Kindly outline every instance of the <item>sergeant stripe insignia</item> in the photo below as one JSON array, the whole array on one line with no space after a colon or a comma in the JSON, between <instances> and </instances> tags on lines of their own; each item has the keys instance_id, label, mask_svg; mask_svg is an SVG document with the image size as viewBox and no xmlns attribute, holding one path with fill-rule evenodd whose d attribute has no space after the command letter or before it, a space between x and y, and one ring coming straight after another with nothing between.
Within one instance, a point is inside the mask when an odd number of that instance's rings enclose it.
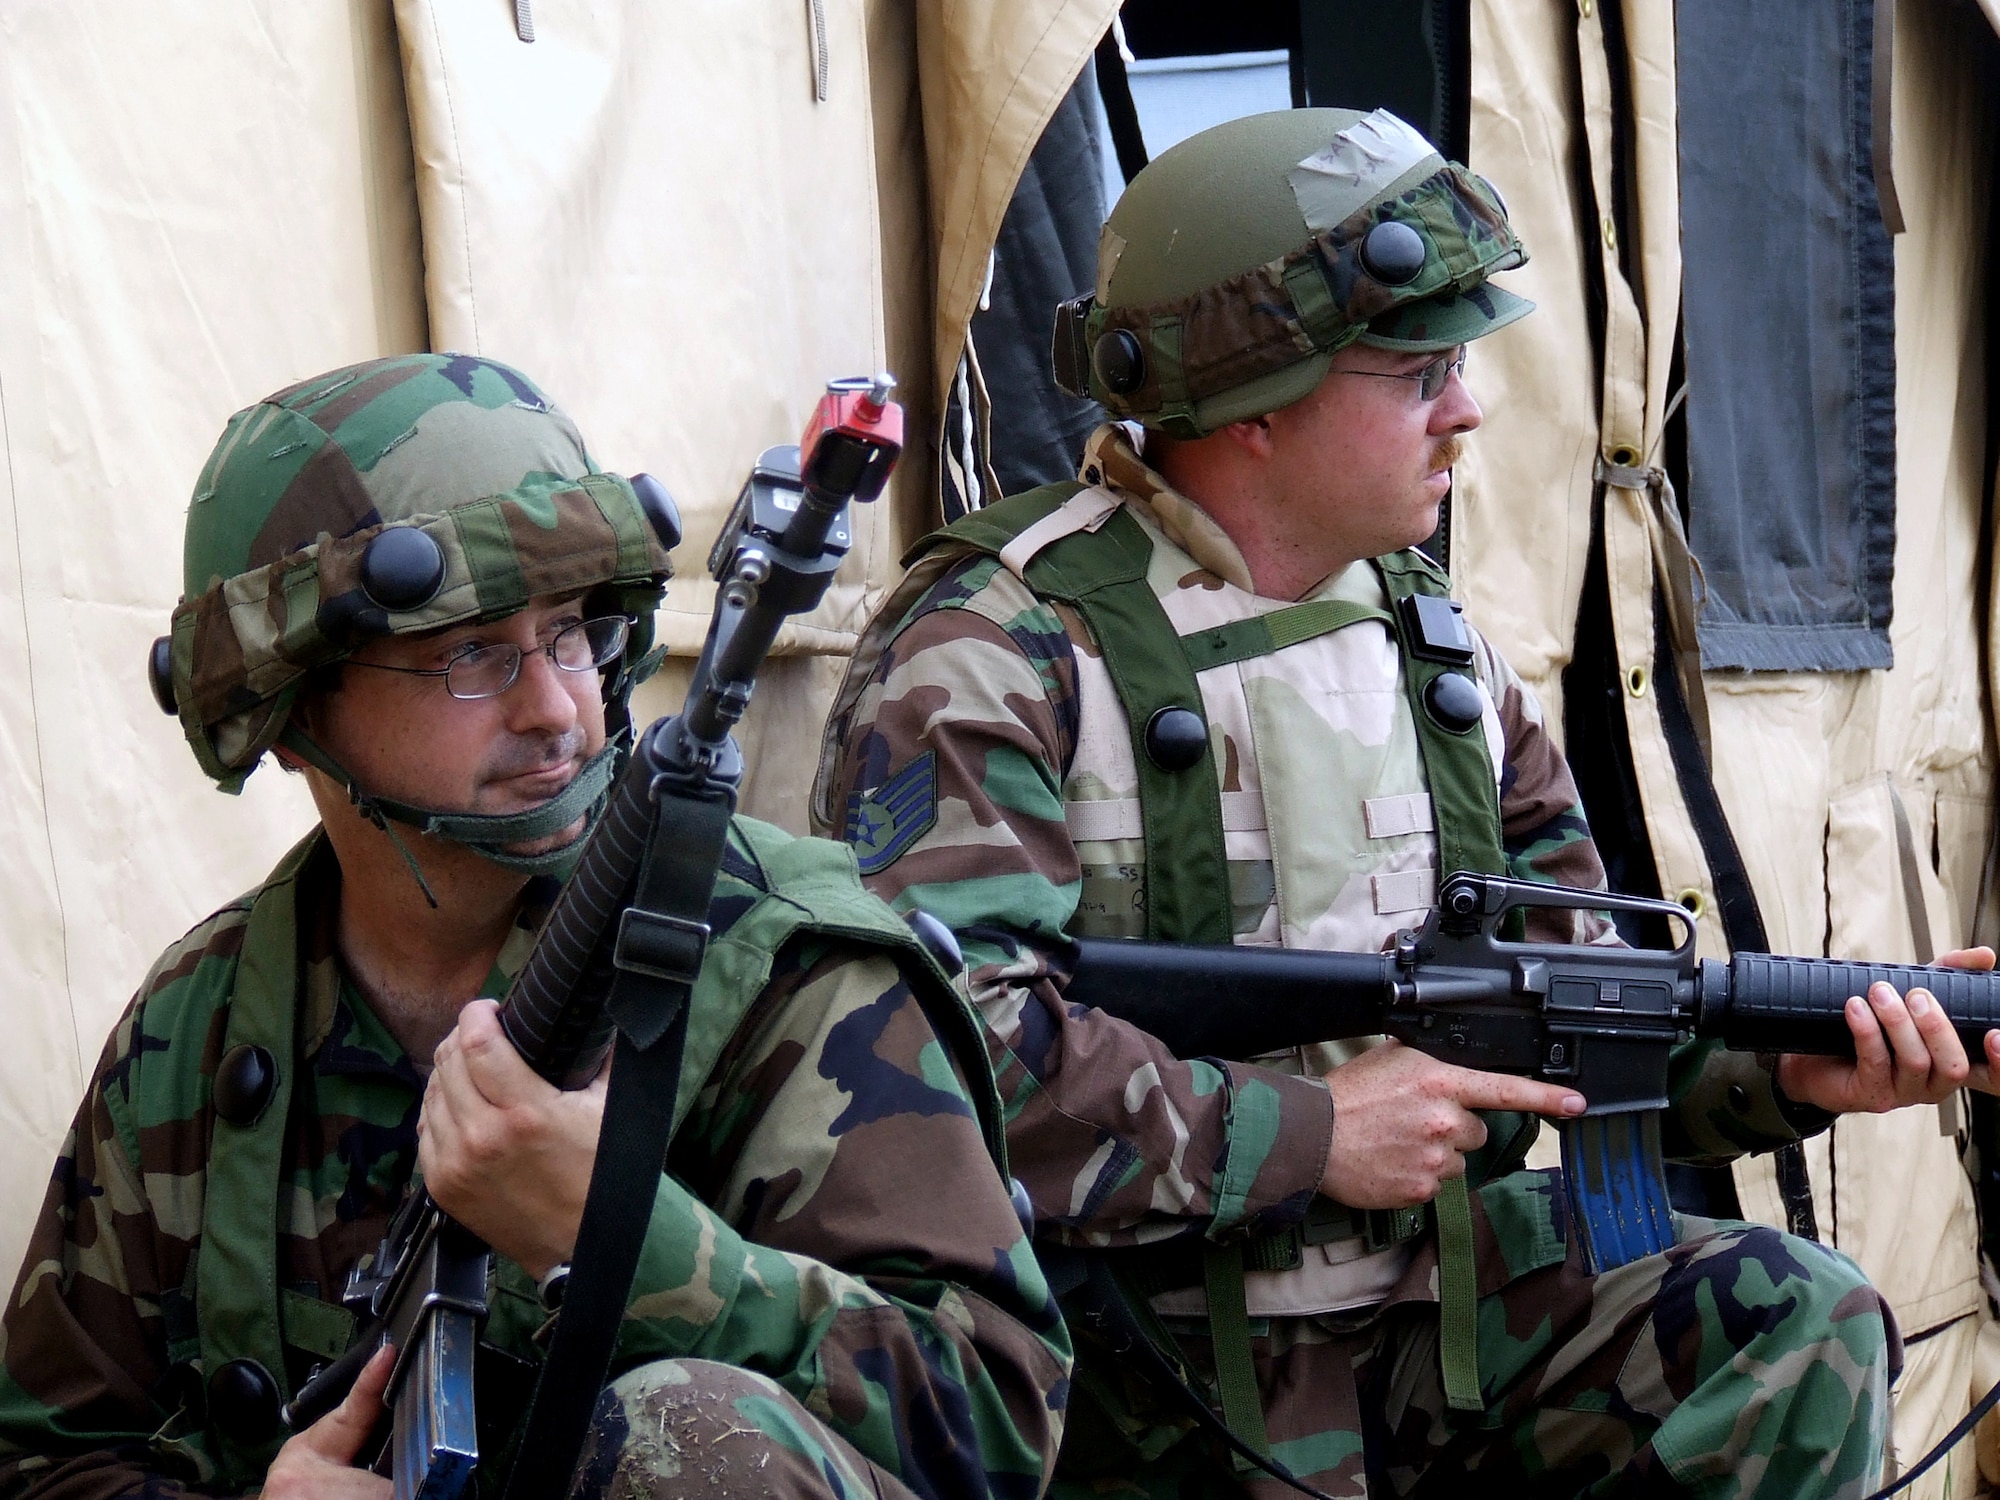
<instances>
[{"instance_id":1,"label":"sergeant stripe insignia","mask_svg":"<svg viewBox=\"0 0 2000 1500\"><path fill-rule=\"evenodd\" d=\"M872 875L885 869L935 825L937 817L937 783L935 753L927 750L874 788L857 790L849 796L843 837L854 849L861 874Z\"/></svg>"}]
</instances>

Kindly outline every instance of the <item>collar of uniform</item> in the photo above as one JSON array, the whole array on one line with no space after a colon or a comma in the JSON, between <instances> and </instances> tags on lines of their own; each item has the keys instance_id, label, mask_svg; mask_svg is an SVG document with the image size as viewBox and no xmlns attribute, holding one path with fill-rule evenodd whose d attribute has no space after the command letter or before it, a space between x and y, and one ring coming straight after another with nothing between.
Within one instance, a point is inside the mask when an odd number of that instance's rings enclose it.
<instances>
[{"instance_id":1,"label":"collar of uniform","mask_svg":"<svg viewBox=\"0 0 2000 1500\"><path fill-rule=\"evenodd\" d=\"M1082 469L1086 479L1094 473L1202 567L1244 592L1258 597L1247 566L1232 537L1194 501L1179 492L1143 461L1144 429L1133 423L1115 422L1100 425L1087 441ZM1339 597L1378 608L1387 608L1387 596L1374 569L1365 560L1351 563L1322 580L1296 602Z\"/></svg>"},{"instance_id":2,"label":"collar of uniform","mask_svg":"<svg viewBox=\"0 0 2000 1500\"><path fill-rule=\"evenodd\" d=\"M339 866L323 836L297 885L300 973L302 1053L322 1072L408 1072L412 1063L346 973L338 957L336 940L340 885ZM525 961L560 886L552 877L538 876L529 879L514 925L506 937L481 994L502 996Z\"/></svg>"},{"instance_id":3,"label":"collar of uniform","mask_svg":"<svg viewBox=\"0 0 2000 1500\"><path fill-rule=\"evenodd\" d=\"M1086 445L1083 467L1086 473L1094 471L1129 504L1153 521L1168 539L1201 566L1244 592L1255 593L1248 568L1234 541L1198 504L1179 492L1145 463L1140 450L1144 430L1127 423L1106 423L1097 428Z\"/></svg>"}]
</instances>

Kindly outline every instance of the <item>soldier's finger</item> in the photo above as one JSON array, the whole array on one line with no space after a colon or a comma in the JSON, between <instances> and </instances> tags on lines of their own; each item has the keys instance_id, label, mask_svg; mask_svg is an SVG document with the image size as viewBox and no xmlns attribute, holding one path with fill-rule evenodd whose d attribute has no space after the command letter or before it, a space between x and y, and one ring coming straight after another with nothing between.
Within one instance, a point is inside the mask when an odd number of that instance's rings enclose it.
<instances>
[{"instance_id":1,"label":"soldier's finger","mask_svg":"<svg viewBox=\"0 0 2000 1500\"><path fill-rule=\"evenodd\" d=\"M393 1348L386 1344L372 1356L341 1403L299 1435L304 1444L320 1456L341 1464L351 1464L383 1413L383 1397L394 1365Z\"/></svg>"},{"instance_id":2,"label":"soldier's finger","mask_svg":"<svg viewBox=\"0 0 2000 1500\"><path fill-rule=\"evenodd\" d=\"M1965 1080L1970 1066L1963 1044L1943 1009L1929 991L1920 987L1911 989L1903 999L1930 1059L1930 1089L1924 1097L1932 1099L1944 1092L1957 1089Z\"/></svg>"},{"instance_id":3,"label":"soldier's finger","mask_svg":"<svg viewBox=\"0 0 2000 1500\"><path fill-rule=\"evenodd\" d=\"M474 1000L462 1011L456 1033L459 1040L457 1058L466 1080L486 1102L502 1108L537 1103L554 1088L534 1074L507 1037L499 1021L497 1003L490 1000Z\"/></svg>"},{"instance_id":4,"label":"soldier's finger","mask_svg":"<svg viewBox=\"0 0 2000 1500\"><path fill-rule=\"evenodd\" d=\"M1587 1101L1575 1090L1529 1078L1450 1067L1449 1095L1467 1109L1495 1109L1530 1112L1556 1118L1574 1117L1583 1113Z\"/></svg>"},{"instance_id":5,"label":"soldier's finger","mask_svg":"<svg viewBox=\"0 0 2000 1500\"><path fill-rule=\"evenodd\" d=\"M1846 1086L1846 1108L1885 1109L1892 1076L1892 1064L1889 1044L1870 1004L1859 996L1853 996L1845 1003L1844 1016L1854 1043L1855 1061Z\"/></svg>"},{"instance_id":6,"label":"soldier's finger","mask_svg":"<svg viewBox=\"0 0 2000 1500\"><path fill-rule=\"evenodd\" d=\"M1878 981L1869 987L1867 1001L1893 1052L1895 1066L1903 1082L1927 1080L1933 1066L1932 1054L1915 1022L1909 1002L1890 985Z\"/></svg>"},{"instance_id":7,"label":"soldier's finger","mask_svg":"<svg viewBox=\"0 0 2000 1500\"><path fill-rule=\"evenodd\" d=\"M1979 971L1991 970L1995 967L1996 955L1992 947L1982 945L1974 948L1954 950L1939 957L1937 961L1939 966L1964 970Z\"/></svg>"}]
</instances>

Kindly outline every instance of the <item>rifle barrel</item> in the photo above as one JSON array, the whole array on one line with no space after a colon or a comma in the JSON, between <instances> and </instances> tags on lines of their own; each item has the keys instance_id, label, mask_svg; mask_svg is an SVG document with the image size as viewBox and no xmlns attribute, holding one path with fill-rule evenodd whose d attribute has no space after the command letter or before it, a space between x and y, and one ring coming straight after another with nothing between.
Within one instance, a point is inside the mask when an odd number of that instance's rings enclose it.
<instances>
[{"instance_id":1,"label":"rifle barrel","mask_svg":"<svg viewBox=\"0 0 2000 1500\"><path fill-rule=\"evenodd\" d=\"M1240 945L1226 950L1227 964L1216 963L1216 949L1190 945L1098 939L1077 940L1065 997L1132 1022L1168 1045L1177 1057L1248 1058L1294 1046L1380 1032L1393 991L1395 968L1392 956Z\"/></svg>"}]
</instances>

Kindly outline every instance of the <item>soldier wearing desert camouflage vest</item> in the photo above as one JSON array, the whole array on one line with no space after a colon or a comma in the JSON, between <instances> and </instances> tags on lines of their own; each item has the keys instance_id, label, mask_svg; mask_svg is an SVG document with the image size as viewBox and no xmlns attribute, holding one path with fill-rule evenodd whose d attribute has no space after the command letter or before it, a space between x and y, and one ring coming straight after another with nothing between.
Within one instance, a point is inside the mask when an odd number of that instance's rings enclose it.
<instances>
[{"instance_id":1,"label":"soldier wearing desert camouflage vest","mask_svg":"<svg viewBox=\"0 0 2000 1500\"><path fill-rule=\"evenodd\" d=\"M422 354L342 369L284 390L232 418L189 508L185 593L155 673L205 771L233 791L269 751L307 775L323 822L257 889L222 908L164 953L107 1042L54 1174L5 1318L0 1374L0 1495L239 1494L384 1497L390 1483L352 1464L377 1419L388 1363L378 1355L341 1408L286 1441L272 1410L357 1333L338 1295L420 1172L439 1202L498 1251L478 1372L483 1493L497 1493L551 1317L548 1292L575 1243L604 1085L562 1094L529 1073L498 1027L492 1000L526 956L537 921L603 802L668 568L664 491L594 468L572 423L517 371L486 359ZM1069 1358L1064 1331L979 1126L984 1057L950 1042L956 996L898 919L859 889L844 851L738 819L716 888L710 962L694 992L680 1125L660 1185L605 1398L580 1467L578 1495L1031 1496L1047 1480Z\"/></svg>"},{"instance_id":2,"label":"soldier wearing desert camouflage vest","mask_svg":"<svg viewBox=\"0 0 2000 1500\"><path fill-rule=\"evenodd\" d=\"M1683 1218L1672 1250L1592 1278L1572 1251L1555 1174L1520 1171L1535 1118L1580 1113L1582 1099L1539 1081L1457 1070L1382 1038L1248 1060L1179 1060L1139 1029L1064 1000L1060 934L1378 950L1432 906L1441 863L1591 889L1605 879L1568 770L1530 691L1475 629L1450 669L1411 656L1408 602L1443 609L1449 579L1413 548L1433 532L1454 458L1481 415L1463 381L1466 346L1532 309L1488 278L1526 259L1497 193L1388 113L1300 110L1233 121L1177 145L1136 176L1103 230L1095 291L1057 312L1056 379L1120 417L1089 439L1078 481L1015 496L928 539L864 637L831 722L814 816L849 839L874 890L956 928L999 1072L1014 1169L1033 1197L1039 1241L1078 1338L1078 1374L1055 1492L1190 1497L1444 1493L1473 1480L1495 1495L1860 1496L1879 1470L1899 1345L1886 1305L1839 1253L1760 1227ZM1798 1139L1841 1110L1937 1098L1967 1077L1967 1059L1936 1006L1883 988L1849 1007L1861 1064L1683 1050L1667 1130L1670 1155L1708 1163ZM1543 911L1532 919L1542 941L1617 941L1596 917Z\"/></svg>"}]
</instances>

